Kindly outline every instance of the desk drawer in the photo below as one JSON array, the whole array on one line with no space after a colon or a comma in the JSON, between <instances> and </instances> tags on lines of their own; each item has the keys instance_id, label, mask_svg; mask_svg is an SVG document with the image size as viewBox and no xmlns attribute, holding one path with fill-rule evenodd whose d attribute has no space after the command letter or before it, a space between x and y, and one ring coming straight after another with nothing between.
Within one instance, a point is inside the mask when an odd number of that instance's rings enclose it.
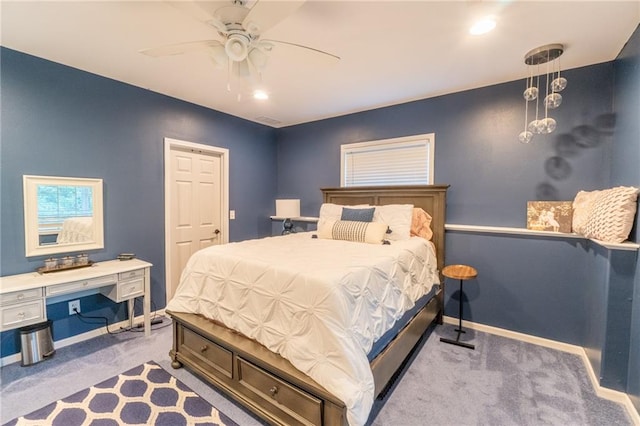
<instances>
[{"instance_id":1,"label":"desk drawer","mask_svg":"<svg viewBox=\"0 0 640 426\"><path fill-rule=\"evenodd\" d=\"M117 283L116 274L112 274L106 276L83 280L66 283L58 284L46 287L46 296L53 296L80 291L87 289L100 287Z\"/></svg>"},{"instance_id":2,"label":"desk drawer","mask_svg":"<svg viewBox=\"0 0 640 426\"><path fill-rule=\"evenodd\" d=\"M114 285L102 287L100 290L102 294L115 302L119 303L128 300L141 296L144 296L145 290L145 277L131 280L121 281Z\"/></svg>"},{"instance_id":3,"label":"desk drawer","mask_svg":"<svg viewBox=\"0 0 640 426\"><path fill-rule=\"evenodd\" d=\"M119 272L118 277L119 281L145 277L144 276L145 274L145 269L139 269L137 270L120 273Z\"/></svg>"},{"instance_id":4,"label":"desk drawer","mask_svg":"<svg viewBox=\"0 0 640 426\"><path fill-rule=\"evenodd\" d=\"M143 278L121 282L118 283L118 300L127 300L136 297L144 295L144 287L145 281L143 276Z\"/></svg>"},{"instance_id":5,"label":"desk drawer","mask_svg":"<svg viewBox=\"0 0 640 426\"><path fill-rule=\"evenodd\" d=\"M238 362L239 380L240 384L261 396L264 400L280 409L299 421L303 425L322 425L322 401L314 396L302 390L291 384L277 378L261 368L239 357Z\"/></svg>"},{"instance_id":6,"label":"desk drawer","mask_svg":"<svg viewBox=\"0 0 640 426\"><path fill-rule=\"evenodd\" d=\"M0 295L0 306L10 305L12 304L24 302L37 299L42 298L42 288L29 289L31 290L19 291L13 292Z\"/></svg>"},{"instance_id":7,"label":"desk drawer","mask_svg":"<svg viewBox=\"0 0 640 426\"><path fill-rule=\"evenodd\" d=\"M31 302L26 302L21 304L0 308L1 316L1 321L0 326L1 330L6 330L13 329L28 325L37 323L45 320L46 318L43 300L39 299Z\"/></svg>"}]
</instances>

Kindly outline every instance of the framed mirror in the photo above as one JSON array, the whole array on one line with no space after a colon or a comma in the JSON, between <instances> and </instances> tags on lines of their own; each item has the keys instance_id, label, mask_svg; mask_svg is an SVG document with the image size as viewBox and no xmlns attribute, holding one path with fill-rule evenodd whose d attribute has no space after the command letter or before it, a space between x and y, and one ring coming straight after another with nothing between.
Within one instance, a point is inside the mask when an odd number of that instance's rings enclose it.
<instances>
[{"instance_id":1,"label":"framed mirror","mask_svg":"<svg viewBox=\"0 0 640 426\"><path fill-rule=\"evenodd\" d=\"M103 213L103 179L23 175L25 237L25 249L27 257L104 248Z\"/></svg>"}]
</instances>

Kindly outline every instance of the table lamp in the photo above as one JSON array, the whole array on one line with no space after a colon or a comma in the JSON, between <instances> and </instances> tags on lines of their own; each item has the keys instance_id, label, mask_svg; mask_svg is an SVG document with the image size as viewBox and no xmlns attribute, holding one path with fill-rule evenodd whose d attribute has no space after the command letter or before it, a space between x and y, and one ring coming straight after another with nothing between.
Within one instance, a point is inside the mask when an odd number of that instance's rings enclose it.
<instances>
[{"instance_id":1,"label":"table lamp","mask_svg":"<svg viewBox=\"0 0 640 426\"><path fill-rule=\"evenodd\" d=\"M276 199L276 217L283 218L283 228L282 235L288 234L293 232L293 224L290 218L295 218L300 217L300 199Z\"/></svg>"}]
</instances>

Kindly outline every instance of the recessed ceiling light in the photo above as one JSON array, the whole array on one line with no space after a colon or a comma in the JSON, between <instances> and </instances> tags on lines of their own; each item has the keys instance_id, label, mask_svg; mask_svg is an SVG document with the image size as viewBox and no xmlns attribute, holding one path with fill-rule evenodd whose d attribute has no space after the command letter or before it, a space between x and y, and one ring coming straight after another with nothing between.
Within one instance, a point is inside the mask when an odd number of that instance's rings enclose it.
<instances>
[{"instance_id":1,"label":"recessed ceiling light","mask_svg":"<svg viewBox=\"0 0 640 426\"><path fill-rule=\"evenodd\" d=\"M470 28L469 33L473 35L480 35L485 34L489 32L495 28L496 24L495 20L492 18L484 18L474 23L472 27Z\"/></svg>"},{"instance_id":2,"label":"recessed ceiling light","mask_svg":"<svg viewBox=\"0 0 640 426\"><path fill-rule=\"evenodd\" d=\"M261 100L267 100L269 97L267 93L263 90L255 90L253 94L254 99Z\"/></svg>"}]
</instances>

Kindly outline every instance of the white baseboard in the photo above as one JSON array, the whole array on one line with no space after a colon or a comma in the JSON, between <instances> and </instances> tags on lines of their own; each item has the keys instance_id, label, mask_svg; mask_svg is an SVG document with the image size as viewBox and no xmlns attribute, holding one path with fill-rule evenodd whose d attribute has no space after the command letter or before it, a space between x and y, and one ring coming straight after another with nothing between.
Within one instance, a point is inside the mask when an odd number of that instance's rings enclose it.
<instances>
[{"instance_id":1,"label":"white baseboard","mask_svg":"<svg viewBox=\"0 0 640 426\"><path fill-rule=\"evenodd\" d=\"M57 350L70 345L88 340L108 333L104 326L93 330L63 339L54 341L54 349ZM18 353L6 356L7 357L0 358L0 367L2 367L17 362L21 361L21 354L19 351ZM129 327L129 319L112 324L109 325L109 329L112 331L120 329L122 327ZM155 316L164 316L164 309L162 309L151 313L151 319ZM144 320L143 315L134 317L134 323L140 322Z\"/></svg>"},{"instance_id":2,"label":"white baseboard","mask_svg":"<svg viewBox=\"0 0 640 426\"><path fill-rule=\"evenodd\" d=\"M602 398L619 403L624 406L635 425L640 426L640 413L636 409L628 395L625 393L600 386L599 381L592 367L584 348L580 346L565 343L495 327L468 321L464 321L463 326L475 330L537 345L574 354L580 356L586 369L593 387L597 395ZM443 315L443 322L449 324L458 325L460 319Z\"/></svg>"}]
</instances>

